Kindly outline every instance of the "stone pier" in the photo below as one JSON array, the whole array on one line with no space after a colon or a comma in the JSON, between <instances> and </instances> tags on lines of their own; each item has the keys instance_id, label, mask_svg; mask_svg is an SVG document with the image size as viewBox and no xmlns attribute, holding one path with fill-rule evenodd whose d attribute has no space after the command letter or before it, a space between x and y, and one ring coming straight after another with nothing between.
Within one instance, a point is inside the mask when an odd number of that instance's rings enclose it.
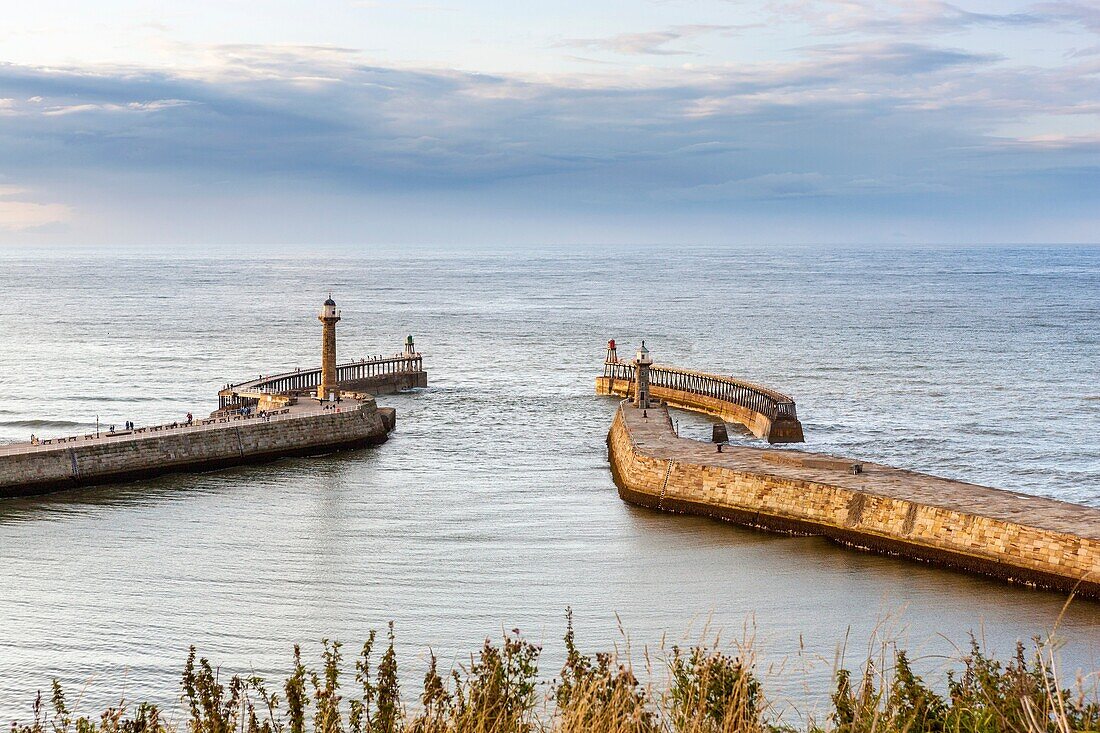
<instances>
[{"instance_id":1,"label":"stone pier","mask_svg":"<svg viewBox=\"0 0 1100 733\"><path fill-rule=\"evenodd\" d=\"M152 477L168 473L202 471L293 456L321 454L382 443L396 422L393 408L379 408L369 396L361 401L346 400L339 405L300 404L266 414L237 414L198 420L191 424L181 423L143 427L135 430L42 440L37 446L25 443L0 447L0 498L33 495L99 484Z\"/></svg>"},{"instance_id":2,"label":"stone pier","mask_svg":"<svg viewBox=\"0 0 1100 733\"><path fill-rule=\"evenodd\" d=\"M189 412L185 421L171 424L135 427L128 421L126 430L64 437L32 437L31 442L0 447L0 497L36 494L81 486L153 476L172 472L208 470L225 466L269 460L283 456L320 454L384 442L397 419L393 408L377 408L374 395L427 385L421 354L415 350L412 335L406 340L404 352L341 364L336 361L336 324L342 318L330 296L318 315L322 325L322 366L316 369L298 370L228 385L219 392L219 408L207 419L194 420Z\"/></svg>"},{"instance_id":3,"label":"stone pier","mask_svg":"<svg viewBox=\"0 0 1100 733\"><path fill-rule=\"evenodd\" d=\"M661 510L710 516L768 530L823 536L846 546L935 563L1009 580L1100 599L1100 510L1088 507L955 481L867 462L793 450L727 446L720 452L716 445L677 437L667 410L661 405L644 411L625 400L617 410L608 437L608 455L613 476L623 500Z\"/></svg>"}]
</instances>

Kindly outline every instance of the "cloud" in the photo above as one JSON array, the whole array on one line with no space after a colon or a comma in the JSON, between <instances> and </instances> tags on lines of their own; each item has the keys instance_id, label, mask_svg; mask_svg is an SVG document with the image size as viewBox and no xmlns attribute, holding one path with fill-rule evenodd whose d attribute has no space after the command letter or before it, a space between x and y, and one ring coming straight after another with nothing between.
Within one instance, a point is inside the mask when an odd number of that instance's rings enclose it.
<instances>
[{"instance_id":1,"label":"cloud","mask_svg":"<svg viewBox=\"0 0 1100 733\"><path fill-rule=\"evenodd\" d=\"M712 156L739 149L760 152L778 126L812 133L837 128L841 133L864 125L876 140L897 128L950 131L946 136L981 146L981 129L990 118L1015 116L1021 109L1069 106L1089 101L1095 90L1079 83L1078 75L1050 70L986 70L994 56L909 42L859 42L805 47L796 61L651 71L633 78L616 73L530 78L439 70L405 69L367 64L343 49L234 46L206 50L219 61L204 69L178 73L134 68L63 69L0 65L0 97L15 99L41 98L35 103L13 103L0 130L0 158L27 171L68 164L87 170L190 170L202 175L264 175L279 171L302 173L358 185L411 185L415 181L457 185L620 166L624 160L680 159L696 145L712 145Z\"/></svg>"},{"instance_id":2,"label":"cloud","mask_svg":"<svg viewBox=\"0 0 1100 733\"><path fill-rule=\"evenodd\" d=\"M141 102L131 102L123 104L115 103L81 104L60 105L47 108L41 113L45 116L56 116L89 112L154 112L165 109L186 105L192 103L185 100L166 99Z\"/></svg>"},{"instance_id":3,"label":"cloud","mask_svg":"<svg viewBox=\"0 0 1100 733\"><path fill-rule=\"evenodd\" d=\"M24 187L0 184L0 229L11 231L22 231L68 221L72 215L71 208L57 203L45 204L20 200L14 200L10 197L23 195L29 193Z\"/></svg>"},{"instance_id":4,"label":"cloud","mask_svg":"<svg viewBox=\"0 0 1100 733\"><path fill-rule=\"evenodd\" d=\"M831 195L827 177L817 172L802 173L786 172L784 173L771 173L755 177L738 179L677 189L661 192L660 197L680 201L719 201L742 198L763 199L800 198L805 197Z\"/></svg>"},{"instance_id":5,"label":"cloud","mask_svg":"<svg viewBox=\"0 0 1100 733\"><path fill-rule=\"evenodd\" d=\"M566 47L605 51L627 55L688 55L694 52L687 50L668 48L668 44L712 33L730 31L737 27L728 25L680 25L657 31L618 34L611 37L566 39L555 45L562 47Z\"/></svg>"},{"instance_id":6,"label":"cloud","mask_svg":"<svg viewBox=\"0 0 1100 733\"><path fill-rule=\"evenodd\" d=\"M1068 151L1084 154L1100 154L1100 133L1088 135L1072 135L1053 133L1048 134L1027 136L1003 140L1006 148L1015 147Z\"/></svg>"},{"instance_id":7,"label":"cloud","mask_svg":"<svg viewBox=\"0 0 1100 733\"><path fill-rule=\"evenodd\" d=\"M437 13L440 12L459 12L459 8L444 5L426 4L410 4L404 0L355 0L352 4L353 7L368 9L398 9L409 12Z\"/></svg>"},{"instance_id":8,"label":"cloud","mask_svg":"<svg viewBox=\"0 0 1100 733\"><path fill-rule=\"evenodd\" d=\"M1048 18L1067 23L1077 24L1093 32L1100 33L1100 7L1093 3L1066 1L1060 2L1041 2L1033 6L1034 11Z\"/></svg>"},{"instance_id":9,"label":"cloud","mask_svg":"<svg viewBox=\"0 0 1100 733\"><path fill-rule=\"evenodd\" d=\"M805 49L811 57L809 65L821 72L836 74L842 72L858 74L865 73L896 75L923 74L957 66L971 66L991 63L1002 58L993 54L968 52L964 50L907 42L884 42L871 41L843 44L825 44L812 46Z\"/></svg>"},{"instance_id":10,"label":"cloud","mask_svg":"<svg viewBox=\"0 0 1100 733\"><path fill-rule=\"evenodd\" d=\"M614 69L559 75L484 74L372 64L350 49L323 47L212 46L189 51L206 63L180 71L120 66L55 68L0 65L0 98L7 99L0 122L0 158L10 179L36 190L56 191L80 213L111 204L125 211L133 194L185 208L206 196L236 217L240 198L262 199L272 190L364 201L410 200L431 210L459 201L476 208L532 208L569 219L575 212L598 210L626 218L665 209L728 216L739 206L805 208L827 201L834 217L845 212L908 216L918 207L934 218L967 202L966 217L1024 191L1034 205L1099 204L1100 153L1077 128L1055 124L1066 115L1085 120L1100 104L1097 59L1088 57L1044 67L1019 66L995 55L908 39L837 42L794 48L787 60L638 70ZM5 213L8 222L63 221L70 212L20 193Z\"/></svg>"},{"instance_id":11,"label":"cloud","mask_svg":"<svg viewBox=\"0 0 1100 733\"><path fill-rule=\"evenodd\" d=\"M899 35L930 34L961 31L975 27L1028 27L1058 22L1057 15L1037 6L1024 12L992 13L968 11L955 4L941 0L808 0L784 1L773 3L773 10L782 18L798 17L820 31L831 33L865 33Z\"/></svg>"},{"instance_id":12,"label":"cloud","mask_svg":"<svg viewBox=\"0 0 1100 733\"><path fill-rule=\"evenodd\" d=\"M656 198L675 201L696 202L715 202L735 200L772 200L922 193L945 193L951 190L949 186L920 181L914 181L890 173L879 177L853 177L831 176L816 172L783 172L757 176L658 192Z\"/></svg>"}]
</instances>

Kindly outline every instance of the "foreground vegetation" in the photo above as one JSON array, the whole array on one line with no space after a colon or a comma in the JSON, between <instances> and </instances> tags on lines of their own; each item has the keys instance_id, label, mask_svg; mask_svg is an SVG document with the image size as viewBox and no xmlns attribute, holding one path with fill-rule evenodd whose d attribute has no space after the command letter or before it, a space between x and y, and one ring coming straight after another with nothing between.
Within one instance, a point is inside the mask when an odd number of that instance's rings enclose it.
<instances>
[{"instance_id":1,"label":"foreground vegetation","mask_svg":"<svg viewBox=\"0 0 1100 733\"><path fill-rule=\"evenodd\" d=\"M432 655L416 702L406 708L399 684L392 623L376 664L376 635L373 631L347 670L342 644L324 640L318 669L307 668L296 645L291 674L277 686L255 676L234 676L223 683L216 668L192 647L181 678L182 719L170 720L156 706L120 704L92 718L74 716L57 681L48 700L38 695L29 723L12 723L11 733L161 733L513 733L766 733L797 730L872 733L934 732L957 733L1100 731L1100 701L1095 678L1064 685L1058 677L1050 647L1036 640L1030 651L1021 643L1008 661L992 659L975 640L957 666L933 687L915 674L906 652L892 649L876 662L868 661L857 671L837 669L830 708L818 719L791 728L766 704L748 649L731 654L714 644L672 649L654 664L646 657L646 678L657 668L663 683L641 682L629 661L613 653L584 654L576 648L570 617L564 639L566 662L553 681L542 682L537 667L541 650L514 631L497 644L487 641L469 663L442 676Z\"/></svg>"}]
</instances>

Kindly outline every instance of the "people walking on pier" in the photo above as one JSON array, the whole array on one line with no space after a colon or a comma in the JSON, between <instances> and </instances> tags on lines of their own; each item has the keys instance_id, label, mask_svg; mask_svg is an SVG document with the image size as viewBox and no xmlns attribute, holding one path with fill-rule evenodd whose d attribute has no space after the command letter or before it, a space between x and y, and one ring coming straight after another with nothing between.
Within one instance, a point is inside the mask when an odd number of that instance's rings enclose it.
<instances>
[{"instance_id":1,"label":"people walking on pier","mask_svg":"<svg viewBox=\"0 0 1100 733\"><path fill-rule=\"evenodd\" d=\"M191 412L186 413L186 423L189 427L193 422L193 416Z\"/></svg>"},{"instance_id":2,"label":"people walking on pier","mask_svg":"<svg viewBox=\"0 0 1100 733\"><path fill-rule=\"evenodd\" d=\"M30 439L31 444L33 445L37 445L39 444L39 440L35 434L31 434Z\"/></svg>"}]
</instances>

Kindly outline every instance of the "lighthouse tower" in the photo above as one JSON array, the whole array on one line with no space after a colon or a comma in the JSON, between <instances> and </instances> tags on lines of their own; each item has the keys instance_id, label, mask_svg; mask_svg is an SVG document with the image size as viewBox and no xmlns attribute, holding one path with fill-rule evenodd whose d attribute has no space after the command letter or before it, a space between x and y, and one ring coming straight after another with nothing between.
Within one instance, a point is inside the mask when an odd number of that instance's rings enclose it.
<instances>
[{"instance_id":1,"label":"lighthouse tower","mask_svg":"<svg viewBox=\"0 0 1100 733\"><path fill-rule=\"evenodd\" d=\"M321 400L334 400L339 398L339 391L337 386L336 363L336 324L341 318L335 302L330 296L324 303L323 307L318 316L323 325L321 381L317 389L317 398Z\"/></svg>"},{"instance_id":2,"label":"lighthouse tower","mask_svg":"<svg viewBox=\"0 0 1100 733\"><path fill-rule=\"evenodd\" d=\"M653 362L643 340L633 363L635 367L636 377L637 381L635 399L635 407L642 409L647 409L650 405L649 369Z\"/></svg>"}]
</instances>

